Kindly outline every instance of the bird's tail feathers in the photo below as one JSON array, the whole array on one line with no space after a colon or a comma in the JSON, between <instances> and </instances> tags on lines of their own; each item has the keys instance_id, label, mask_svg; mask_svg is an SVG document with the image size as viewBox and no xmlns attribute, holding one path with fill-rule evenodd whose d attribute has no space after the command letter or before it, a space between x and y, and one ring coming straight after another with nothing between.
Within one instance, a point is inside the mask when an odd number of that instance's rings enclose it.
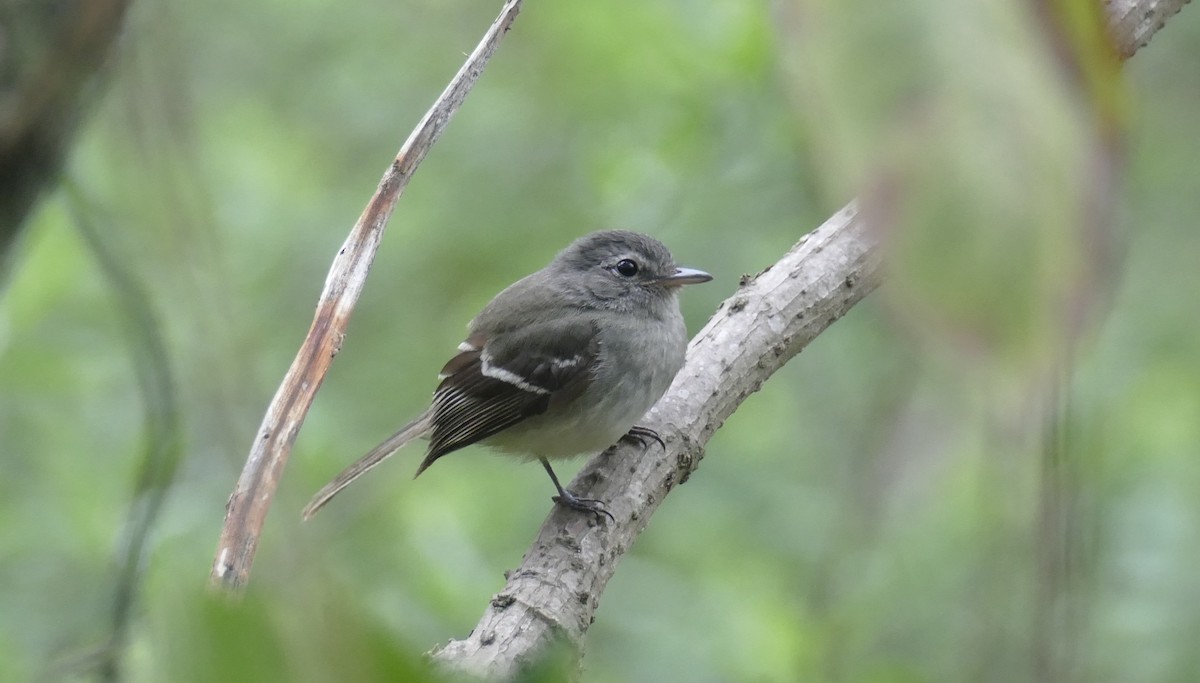
<instances>
[{"instance_id":1,"label":"bird's tail feathers","mask_svg":"<svg viewBox=\"0 0 1200 683\"><path fill-rule=\"evenodd\" d=\"M432 425L432 410L428 410L345 469L316 493L302 511L302 518L307 521L337 494L354 481L413 440L428 435Z\"/></svg>"}]
</instances>

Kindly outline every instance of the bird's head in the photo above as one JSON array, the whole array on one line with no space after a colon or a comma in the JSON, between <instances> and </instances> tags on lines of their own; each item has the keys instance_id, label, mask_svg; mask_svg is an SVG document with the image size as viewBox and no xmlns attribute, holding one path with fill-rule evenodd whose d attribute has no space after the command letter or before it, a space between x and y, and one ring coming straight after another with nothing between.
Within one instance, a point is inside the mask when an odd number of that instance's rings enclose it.
<instances>
[{"instance_id":1,"label":"bird's head","mask_svg":"<svg viewBox=\"0 0 1200 683\"><path fill-rule=\"evenodd\" d=\"M680 286L710 281L713 276L699 270L677 266L668 248L657 240L643 234L621 230L610 230L590 233L578 239L557 255L551 267L572 277L579 287L591 293L601 305L623 311L633 306L646 306L673 300Z\"/></svg>"}]
</instances>

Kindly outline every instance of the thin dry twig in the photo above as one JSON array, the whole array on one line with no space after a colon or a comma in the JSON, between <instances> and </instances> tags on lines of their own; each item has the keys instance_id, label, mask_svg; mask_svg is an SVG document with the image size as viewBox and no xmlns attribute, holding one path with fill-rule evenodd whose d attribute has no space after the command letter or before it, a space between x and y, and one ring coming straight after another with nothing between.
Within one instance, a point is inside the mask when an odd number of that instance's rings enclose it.
<instances>
[{"instance_id":1,"label":"thin dry twig","mask_svg":"<svg viewBox=\"0 0 1200 683\"><path fill-rule=\"evenodd\" d=\"M308 333L267 410L238 481L226 507L226 515L210 577L212 584L230 589L238 589L246 584L266 516L296 437L314 397L343 341L344 331L361 292L387 222L414 172L462 103L521 9L522 0L506 0L501 12L469 57L404 143L333 262Z\"/></svg>"}]
</instances>

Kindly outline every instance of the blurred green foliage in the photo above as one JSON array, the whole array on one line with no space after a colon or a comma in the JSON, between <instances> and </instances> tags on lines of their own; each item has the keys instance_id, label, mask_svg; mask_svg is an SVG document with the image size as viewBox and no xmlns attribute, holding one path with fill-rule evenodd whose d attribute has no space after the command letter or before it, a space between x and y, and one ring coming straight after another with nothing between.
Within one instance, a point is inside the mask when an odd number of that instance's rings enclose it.
<instances>
[{"instance_id":1,"label":"blurred green foliage","mask_svg":"<svg viewBox=\"0 0 1200 683\"><path fill-rule=\"evenodd\" d=\"M416 461L402 455L305 526L297 512L312 490L420 408L468 319L502 286L541 265L579 233L619 226L660 236L682 262L714 272L715 283L686 292L685 310L694 331L745 274L758 271L851 197L887 181L905 190L893 214L894 280L821 337L751 398L711 441L701 470L661 508L610 584L588 638L585 681L832 681L1193 680L1200 663L1192 639L1200 620L1200 318L1197 314L1200 195L1200 13L1185 9L1107 85L1131 111L1112 224L1090 232L1086 175L1095 153L1089 110L1058 72L1033 19L1006 3L654 2L531 2L399 204L343 347L303 429L266 530L248 596L234 604L210 596L204 586L225 504L263 410L305 332L328 265L396 149L495 15L496 3L398 2L136 3L116 76L77 145L67 174L110 249L145 288L164 337L183 424L183 460L151 539L123 669L129 681L426 680L422 652L469 631L548 511L549 485L541 471L467 450L410 481ZM88 658L110 638L113 595L147 427L136 367L149 361L128 338L127 308L74 223L69 198L59 192L35 216L0 305L0 680L91 678ZM1048 392L1044 369L1069 336L1060 299L1082 283L1087 318L1064 392ZM1094 239L1111 239L1120 258L1095 259ZM534 677L561 679L559 662Z\"/></svg>"}]
</instances>

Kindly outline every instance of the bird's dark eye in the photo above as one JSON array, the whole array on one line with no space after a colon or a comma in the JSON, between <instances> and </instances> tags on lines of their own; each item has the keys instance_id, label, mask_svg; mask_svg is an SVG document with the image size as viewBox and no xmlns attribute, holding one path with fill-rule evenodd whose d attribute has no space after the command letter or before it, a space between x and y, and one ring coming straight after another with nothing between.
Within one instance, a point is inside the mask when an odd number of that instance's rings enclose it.
<instances>
[{"instance_id":1,"label":"bird's dark eye","mask_svg":"<svg viewBox=\"0 0 1200 683\"><path fill-rule=\"evenodd\" d=\"M637 263L635 261L628 259L623 259L616 264L615 271L622 276L627 277L635 276L639 270Z\"/></svg>"}]
</instances>

